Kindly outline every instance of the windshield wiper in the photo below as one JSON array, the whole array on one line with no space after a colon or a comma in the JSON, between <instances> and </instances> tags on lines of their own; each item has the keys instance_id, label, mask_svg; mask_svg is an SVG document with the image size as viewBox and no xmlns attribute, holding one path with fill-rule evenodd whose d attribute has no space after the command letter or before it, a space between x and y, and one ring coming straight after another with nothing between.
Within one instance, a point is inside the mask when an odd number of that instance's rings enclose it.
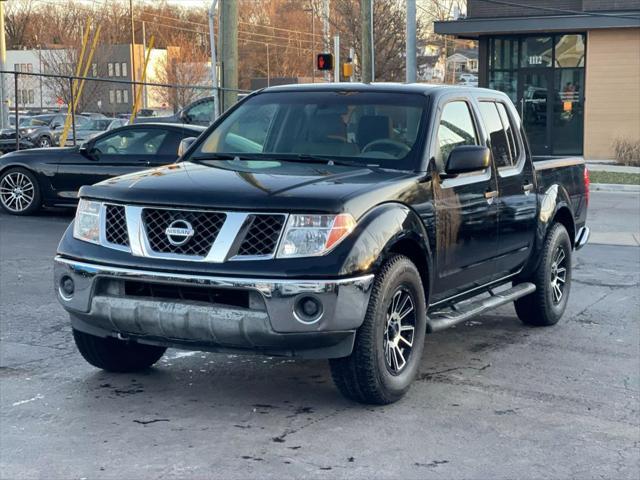
<instances>
[{"instance_id":1,"label":"windshield wiper","mask_svg":"<svg viewBox=\"0 0 640 480\"><path fill-rule=\"evenodd\" d=\"M291 156L284 156L280 158L285 161L304 163L316 163L330 166L332 165L347 166L361 168L369 168L371 169L380 168L380 165L376 164L369 164L360 162L334 158L326 156L309 154L298 154Z\"/></svg>"}]
</instances>

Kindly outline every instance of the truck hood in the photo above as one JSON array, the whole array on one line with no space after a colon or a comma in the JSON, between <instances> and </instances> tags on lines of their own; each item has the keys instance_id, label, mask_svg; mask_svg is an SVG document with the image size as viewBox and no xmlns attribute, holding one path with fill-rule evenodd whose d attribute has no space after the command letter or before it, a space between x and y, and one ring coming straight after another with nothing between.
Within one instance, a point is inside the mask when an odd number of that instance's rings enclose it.
<instances>
[{"instance_id":1,"label":"truck hood","mask_svg":"<svg viewBox=\"0 0 640 480\"><path fill-rule=\"evenodd\" d=\"M137 204L211 208L228 210L271 211L297 211L331 213L349 212L357 218L375 205L389 201L395 201L419 178L418 174L406 172L376 169L283 162L269 162L270 167L238 169L219 168L208 164L182 162L110 179L81 189L80 196L128 204Z\"/></svg>"}]
</instances>

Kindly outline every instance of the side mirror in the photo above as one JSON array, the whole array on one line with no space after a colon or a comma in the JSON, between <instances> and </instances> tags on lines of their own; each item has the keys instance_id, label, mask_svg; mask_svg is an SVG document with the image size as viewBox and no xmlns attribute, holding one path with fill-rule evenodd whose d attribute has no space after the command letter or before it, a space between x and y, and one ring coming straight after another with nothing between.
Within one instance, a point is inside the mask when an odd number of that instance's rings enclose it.
<instances>
[{"instance_id":1,"label":"side mirror","mask_svg":"<svg viewBox=\"0 0 640 480\"><path fill-rule=\"evenodd\" d=\"M98 153L97 149L95 149L91 143L84 143L79 147L78 152L89 160L96 161L98 160Z\"/></svg>"},{"instance_id":2,"label":"side mirror","mask_svg":"<svg viewBox=\"0 0 640 480\"><path fill-rule=\"evenodd\" d=\"M185 111L181 111L179 115L179 119L184 123L190 123L191 121L191 116Z\"/></svg>"},{"instance_id":3,"label":"side mirror","mask_svg":"<svg viewBox=\"0 0 640 480\"><path fill-rule=\"evenodd\" d=\"M455 148L451 151L446 162L445 171L447 175L454 175L482 170L490 166L490 149L484 146L472 145L463 145Z\"/></svg>"},{"instance_id":4,"label":"side mirror","mask_svg":"<svg viewBox=\"0 0 640 480\"><path fill-rule=\"evenodd\" d=\"M188 137L183 139L182 139L179 145L177 153L178 157L182 157L184 154L197 139L196 137Z\"/></svg>"}]
</instances>

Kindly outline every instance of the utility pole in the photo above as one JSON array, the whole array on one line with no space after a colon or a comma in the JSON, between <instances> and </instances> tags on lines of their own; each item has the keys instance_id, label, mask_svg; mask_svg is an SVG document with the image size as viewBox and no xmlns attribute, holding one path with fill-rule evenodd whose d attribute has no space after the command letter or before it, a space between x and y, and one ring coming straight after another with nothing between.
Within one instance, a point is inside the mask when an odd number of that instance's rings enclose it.
<instances>
[{"instance_id":1,"label":"utility pole","mask_svg":"<svg viewBox=\"0 0 640 480\"><path fill-rule=\"evenodd\" d=\"M330 0L323 0L323 34L324 52L329 53L331 50L331 41L329 27L330 4ZM325 71L325 80L329 83L331 80L331 71Z\"/></svg>"},{"instance_id":2,"label":"utility pole","mask_svg":"<svg viewBox=\"0 0 640 480\"><path fill-rule=\"evenodd\" d=\"M373 53L373 17L372 0L360 0L361 14L361 42L362 46L361 63L361 74L362 82L367 83L372 82L374 78Z\"/></svg>"},{"instance_id":3,"label":"utility pole","mask_svg":"<svg viewBox=\"0 0 640 480\"><path fill-rule=\"evenodd\" d=\"M311 56L312 64L311 75L312 83L315 83L316 54L315 45L315 14L314 1L312 0L310 2L310 8L303 9L304 12L310 12L311 18L311 27L312 37Z\"/></svg>"},{"instance_id":4,"label":"utility pole","mask_svg":"<svg viewBox=\"0 0 640 480\"><path fill-rule=\"evenodd\" d=\"M133 5L133 0L129 0L130 6L130 11L131 37L131 71L132 81L135 82L136 80L136 60L135 37L134 28ZM131 88L132 93L131 96L132 100L135 96L135 83L132 83Z\"/></svg>"},{"instance_id":5,"label":"utility pole","mask_svg":"<svg viewBox=\"0 0 640 480\"><path fill-rule=\"evenodd\" d=\"M142 87L142 92L143 108L147 109L148 105L147 92L146 82ZM143 51L145 52L147 51L146 44L146 28L145 21L142 21L142 39ZM146 71L143 72L143 77L146 78ZM149 54L150 56L150 51Z\"/></svg>"},{"instance_id":6,"label":"utility pole","mask_svg":"<svg viewBox=\"0 0 640 480\"><path fill-rule=\"evenodd\" d=\"M340 56L340 35L334 35L334 82L340 82L340 73L341 69Z\"/></svg>"},{"instance_id":7,"label":"utility pole","mask_svg":"<svg viewBox=\"0 0 640 480\"><path fill-rule=\"evenodd\" d=\"M217 4L217 0L212 0L212 2L208 13L209 27L209 33L211 56L211 75L213 87L213 120L217 119L220 113L219 104L219 96L217 72L217 63L216 48L214 30L214 26L215 12Z\"/></svg>"},{"instance_id":8,"label":"utility pole","mask_svg":"<svg viewBox=\"0 0 640 480\"><path fill-rule=\"evenodd\" d=\"M8 98L8 93L6 88L5 77L5 73L0 73L0 128L4 128L8 127L8 117L9 111L7 102ZM6 42L5 37L4 14L4 2L0 0L0 71L4 71L6 62Z\"/></svg>"},{"instance_id":9,"label":"utility pole","mask_svg":"<svg viewBox=\"0 0 640 480\"><path fill-rule=\"evenodd\" d=\"M220 32L221 44L222 74L223 102L223 108L225 111L236 103L237 99L237 94L238 82L238 50L237 46L238 34L238 4L237 0L221 0L221 28Z\"/></svg>"},{"instance_id":10,"label":"utility pole","mask_svg":"<svg viewBox=\"0 0 640 480\"><path fill-rule=\"evenodd\" d=\"M406 83L415 83L417 78L416 67L417 54L416 47L416 0L406 0L407 5L406 20Z\"/></svg>"}]
</instances>

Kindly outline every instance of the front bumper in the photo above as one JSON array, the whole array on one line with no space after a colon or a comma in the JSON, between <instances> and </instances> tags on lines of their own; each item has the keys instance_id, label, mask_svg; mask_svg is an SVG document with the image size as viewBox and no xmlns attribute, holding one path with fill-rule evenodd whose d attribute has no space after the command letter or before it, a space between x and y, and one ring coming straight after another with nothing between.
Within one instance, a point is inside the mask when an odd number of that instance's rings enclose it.
<instances>
[{"instance_id":1,"label":"front bumper","mask_svg":"<svg viewBox=\"0 0 640 480\"><path fill-rule=\"evenodd\" d=\"M352 350L356 330L363 322L374 277L372 274L353 278L329 280L257 279L183 274L123 268L82 262L58 256L55 260L55 286L60 303L70 313L73 327L86 333L101 336L115 336L145 343L200 350L249 350L271 355L297 356L307 358L336 358L349 355ZM223 296L230 292L247 294L248 302L245 306L213 301L195 301L182 295L182 289L193 288ZM312 321L304 321L294 312L297 301L310 296L321 304L323 313ZM158 286L165 294L157 296L131 295L127 289L130 284ZM73 283L73 294L67 294L61 286L69 278Z\"/></svg>"}]
</instances>

